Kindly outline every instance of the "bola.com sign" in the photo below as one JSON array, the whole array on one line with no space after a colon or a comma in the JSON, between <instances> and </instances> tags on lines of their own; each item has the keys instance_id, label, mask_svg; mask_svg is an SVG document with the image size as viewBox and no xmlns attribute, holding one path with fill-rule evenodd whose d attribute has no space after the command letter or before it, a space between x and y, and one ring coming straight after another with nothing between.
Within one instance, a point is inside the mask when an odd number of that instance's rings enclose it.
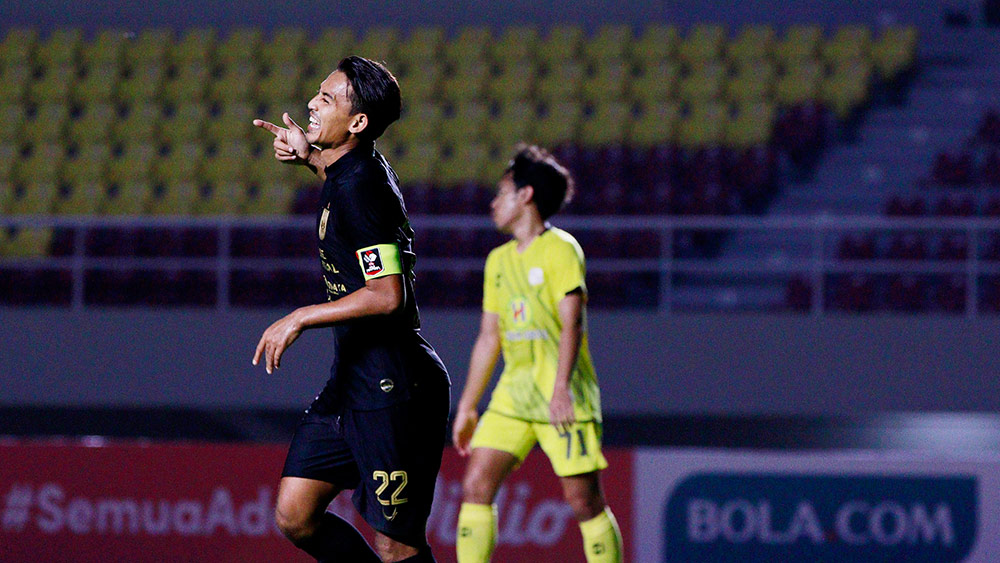
<instances>
[{"instance_id":1,"label":"bola.com sign","mask_svg":"<svg viewBox=\"0 0 1000 563\"><path fill-rule=\"evenodd\" d=\"M636 521L635 535L645 539L636 546L639 561L684 562L693 561L734 562L832 561L841 562L894 561L921 562L983 562L1000 560L1000 500L996 491L1000 485L1000 459L944 459L912 453L888 452L829 452L825 453L643 450L635 459L636 489L645 493L636 497L635 513L649 516Z\"/></svg>"}]
</instances>

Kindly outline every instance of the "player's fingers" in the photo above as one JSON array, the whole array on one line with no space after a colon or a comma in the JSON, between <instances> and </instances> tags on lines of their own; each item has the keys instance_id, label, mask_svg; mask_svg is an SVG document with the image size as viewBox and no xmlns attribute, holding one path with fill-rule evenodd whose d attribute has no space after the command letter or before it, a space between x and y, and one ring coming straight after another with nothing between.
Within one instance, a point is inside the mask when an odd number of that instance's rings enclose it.
<instances>
[{"instance_id":1,"label":"player's fingers","mask_svg":"<svg viewBox=\"0 0 1000 563\"><path fill-rule=\"evenodd\" d=\"M265 343L263 336L258 343L257 347L256 347L252 362L252 365L256 366L258 363L263 351L264 351Z\"/></svg>"},{"instance_id":2,"label":"player's fingers","mask_svg":"<svg viewBox=\"0 0 1000 563\"><path fill-rule=\"evenodd\" d=\"M282 117L285 124L290 128L296 128L301 129L290 116L286 111Z\"/></svg>"},{"instance_id":3,"label":"player's fingers","mask_svg":"<svg viewBox=\"0 0 1000 563\"><path fill-rule=\"evenodd\" d=\"M283 129L274 124L260 119L253 119L253 125L264 129L272 133L277 136Z\"/></svg>"}]
</instances>

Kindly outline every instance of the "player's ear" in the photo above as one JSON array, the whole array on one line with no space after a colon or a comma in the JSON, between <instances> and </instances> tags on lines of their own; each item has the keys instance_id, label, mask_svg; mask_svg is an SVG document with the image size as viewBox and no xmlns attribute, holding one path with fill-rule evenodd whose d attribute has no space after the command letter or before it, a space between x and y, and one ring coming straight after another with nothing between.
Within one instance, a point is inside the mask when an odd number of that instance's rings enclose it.
<instances>
[{"instance_id":1,"label":"player's ear","mask_svg":"<svg viewBox=\"0 0 1000 563\"><path fill-rule=\"evenodd\" d=\"M359 113L352 116L348 129L352 133L356 135L362 132L368 126L368 119L366 113Z\"/></svg>"},{"instance_id":2,"label":"player's ear","mask_svg":"<svg viewBox=\"0 0 1000 563\"><path fill-rule=\"evenodd\" d=\"M534 190L532 185L528 184L517 190L516 195L518 201L524 204L530 203L533 199L534 195Z\"/></svg>"}]
</instances>

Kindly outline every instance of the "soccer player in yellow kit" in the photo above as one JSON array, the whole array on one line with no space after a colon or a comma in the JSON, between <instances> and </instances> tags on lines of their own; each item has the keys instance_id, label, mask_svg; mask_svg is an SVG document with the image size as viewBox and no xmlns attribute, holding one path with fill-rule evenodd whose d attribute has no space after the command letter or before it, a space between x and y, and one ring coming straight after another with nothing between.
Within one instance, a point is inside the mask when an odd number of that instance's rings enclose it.
<instances>
[{"instance_id":1,"label":"soccer player in yellow kit","mask_svg":"<svg viewBox=\"0 0 1000 563\"><path fill-rule=\"evenodd\" d=\"M588 348L585 311L586 293L584 256L578 242L568 233L546 222L572 196L572 177L550 154L536 146L522 146L498 183L498 192L490 207L496 228L514 238L490 253L485 264L483 310L479 334L472 351L468 375L453 424L453 442L459 453L470 457L463 481L463 501L458 518L457 555L459 563L488 562L497 539L497 515L493 500L502 481L521 463L537 441L548 456L581 529L587 562L620 562L623 556L622 540L615 518L605 503L599 474L608 464L601 452L601 414L598 384ZM505 366L485 412L480 420L477 407L502 349Z\"/></svg>"}]
</instances>

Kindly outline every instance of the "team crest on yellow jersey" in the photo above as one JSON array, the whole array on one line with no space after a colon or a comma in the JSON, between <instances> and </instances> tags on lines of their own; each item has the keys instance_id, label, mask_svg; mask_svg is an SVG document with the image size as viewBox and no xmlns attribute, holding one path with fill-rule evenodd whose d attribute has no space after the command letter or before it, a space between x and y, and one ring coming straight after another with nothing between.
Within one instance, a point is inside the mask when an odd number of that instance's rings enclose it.
<instances>
[{"instance_id":1,"label":"team crest on yellow jersey","mask_svg":"<svg viewBox=\"0 0 1000 563\"><path fill-rule=\"evenodd\" d=\"M526 300L522 298L515 298L511 300L512 317L515 325L523 325L529 322L531 315L530 307Z\"/></svg>"},{"instance_id":2,"label":"team crest on yellow jersey","mask_svg":"<svg viewBox=\"0 0 1000 563\"><path fill-rule=\"evenodd\" d=\"M320 240L324 240L325 237L330 210L329 203L322 212L318 229L318 235Z\"/></svg>"}]
</instances>

